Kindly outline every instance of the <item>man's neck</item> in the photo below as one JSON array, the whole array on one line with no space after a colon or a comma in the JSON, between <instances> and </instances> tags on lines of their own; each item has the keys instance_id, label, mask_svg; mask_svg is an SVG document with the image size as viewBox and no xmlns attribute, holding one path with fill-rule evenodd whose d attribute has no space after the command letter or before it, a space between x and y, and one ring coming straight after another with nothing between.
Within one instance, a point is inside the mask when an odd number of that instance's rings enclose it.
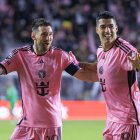
<instances>
[{"instance_id":1,"label":"man's neck","mask_svg":"<svg viewBox=\"0 0 140 140\"><path fill-rule=\"evenodd\" d=\"M115 39L113 42L109 43L104 43L102 46L104 51L107 51L111 49L112 48L115 41Z\"/></svg>"},{"instance_id":2,"label":"man's neck","mask_svg":"<svg viewBox=\"0 0 140 140\"><path fill-rule=\"evenodd\" d=\"M104 51L106 51L111 50L109 49L113 46L110 44L106 45L108 44L105 45L105 44L102 46Z\"/></svg>"},{"instance_id":3,"label":"man's neck","mask_svg":"<svg viewBox=\"0 0 140 140\"><path fill-rule=\"evenodd\" d=\"M46 52L50 49L46 47L42 47L35 45L33 45L34 52L38 55L41 55L46 53Z\"/></svg>"}]
</instances>

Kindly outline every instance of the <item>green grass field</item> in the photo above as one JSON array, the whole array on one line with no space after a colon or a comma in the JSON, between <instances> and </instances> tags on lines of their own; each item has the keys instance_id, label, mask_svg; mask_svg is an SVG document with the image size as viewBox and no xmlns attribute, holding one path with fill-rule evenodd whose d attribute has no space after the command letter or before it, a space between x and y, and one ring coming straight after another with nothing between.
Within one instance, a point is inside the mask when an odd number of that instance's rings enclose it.
<instances>
[{"instance_id":1,"label":"green grass field","mask_svg":"<svg viewBox=\"0 0 140 140\"><path fill-rule=\"evenodd\" d=\"M100 140L104 139L102 137L102 133L105 123L104 121L64 121L63 124L63 140ZM10 136L13 131L13 130L15 127L16 123L13 121L0 121L0 140L9 140Z\"/></svg>"}]
</instances>

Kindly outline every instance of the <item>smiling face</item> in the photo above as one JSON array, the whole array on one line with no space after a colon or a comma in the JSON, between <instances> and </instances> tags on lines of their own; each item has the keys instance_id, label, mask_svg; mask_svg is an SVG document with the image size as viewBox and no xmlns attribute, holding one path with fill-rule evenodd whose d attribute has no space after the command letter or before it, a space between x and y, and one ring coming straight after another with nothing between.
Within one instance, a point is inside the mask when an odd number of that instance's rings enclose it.
<instances>
[{"instance_id":1,"label":"smiling face","mask_svg":"<svg viewBox=\"0 0 140 140\"><path fill-rule=\"evenodd\" d=\"M43 51L49 50L50 47L52 43L53 39L53 31L51 26L39 26L37 30L36 28L36 30L32 32L32 38L34 41L35 46L39 49Z\"/></svg>"},{"instance_id":2,"label":"smiling face","mask_svg":"<svg viewBox=\"0 0 140 140\"><path fill-rule=\"evenodd\" d=\"M106 18L103 18L99 19L96 25L96 32L99 36L101 43L103 47L107 46L111 46L113 44L117 37L117 34L118 28L116 24L116 21L112 18L104 19Z\"/></svg>"}]
</instances>

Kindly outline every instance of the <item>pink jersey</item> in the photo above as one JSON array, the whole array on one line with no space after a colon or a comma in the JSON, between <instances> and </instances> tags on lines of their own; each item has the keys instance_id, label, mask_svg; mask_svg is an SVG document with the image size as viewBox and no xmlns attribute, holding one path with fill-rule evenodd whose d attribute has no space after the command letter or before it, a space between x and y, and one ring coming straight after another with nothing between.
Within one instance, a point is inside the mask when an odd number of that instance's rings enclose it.
<instances>
[{"instance_id":1,"label":"pink jersey","mask_svg":"<svg viewBox=\"0 0 140 140\"><path fill-rule=\"evenodd\" d=\"M36 55L33 51L32 46L27 46L22 48L14 50L5 60L1 62L1 63L7 72L8 73L12 72L13 71L17 71L20 81L22 94L23 106L23 115L20 124L21 126L38 127L46 128L47 127L59 127L62 125L61 118L61 104L60 95L61 79L62 71L65 70L72 75L76 72L79 68L73 64L68 54L60 49L54 48L52 48L47 52L43 55Z\"/></svg>"},{"instance_id":2,"label":"pink jersey","mask_svg":"<svg viewBox=\"0 0 140 140\"><path fill-rule=\"evenodd\" d=\"M107 51L103 51L103 47L99 47L97 51L97 66L99 79L106 102L107 106L107 120L120 123L129 124L135 124L139 123L138 118L137 109L134 102L134 97L135 93L139 91L139 90L136 79L136 74L134 70L132 70L132 66L127 58L128 53L132 51L132 52L136 52L137 51L134 47L124 40L120 38L117 38L114 44L111 49Z\"/></svg>"}]
</instances>

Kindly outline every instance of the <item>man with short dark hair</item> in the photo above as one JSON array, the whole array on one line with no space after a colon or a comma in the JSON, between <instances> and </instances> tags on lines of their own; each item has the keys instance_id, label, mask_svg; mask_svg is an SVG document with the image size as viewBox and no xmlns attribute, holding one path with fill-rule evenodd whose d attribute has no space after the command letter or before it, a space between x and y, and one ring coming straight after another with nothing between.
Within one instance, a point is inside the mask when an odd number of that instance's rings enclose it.
<instances>
[{"instance_id":1,"label":"man with short dark hair","mask_svg":"<svg viewBox=\"0 0 140 140\"><path fill-rule=\"evenodd\" d=\"M33 45L28 45L18 49L13 50L6 59L1 62L0 67L0 74L7 74L13 71L17 71L20 80L21 88L22 100L23 114L21 119L14 131L13 136L12 134L11 140L54 140L61 140L61 128L62 124L61 107L60 91L62 71L64 70L71 75L81 80L93 81L97 81L97 75L90 75L94 72L89 72L81 68L74 63L70 55L64 51L60 49L56 48L51 45L53 40L53 32L51 23L47 21L44 18L34 19L32 26L32 32L31 36L33 40Z\"/></svg>"},{"instance_id":2,"label":"man with short dark hair","mask_svg":"<svg viewBox=\"0 0 140 140\"><path fill-rule=\"evenodd\" d=\"M96 19L96 31L100 39L101 43L97 51L97 62L93 63L84 63L80 62L80 66L85 69L89 69L94 72L97 70L98 75L100 84L102 89L107 106L107 120L106 127L103 133L104 139L105 140L140 140L140 138L136 135L140 133L137 128L140 123L138 116L138 107L136 103L136 99L135 97L136 93L140 95L138 85L136 79L136 73L128 59L128 53L131 57L138 51L130 43L117 36L118 27L115 18L112 13L108 11L104 11L99 14Z\"/></svg>"}]
</instances>

